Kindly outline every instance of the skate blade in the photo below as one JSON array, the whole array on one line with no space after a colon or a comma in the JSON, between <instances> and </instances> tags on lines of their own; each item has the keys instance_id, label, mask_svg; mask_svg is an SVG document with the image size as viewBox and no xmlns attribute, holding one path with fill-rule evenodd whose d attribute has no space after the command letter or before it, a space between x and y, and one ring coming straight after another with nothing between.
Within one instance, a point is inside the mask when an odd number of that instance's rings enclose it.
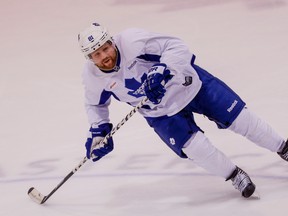
<instances>
[{"instance_id":1,"label":"skate blade","mask_svg":"<svg viewBox=\"0 0 288 216\"><path fill-rule=\"evenodd\" d=\"M251 200L257 200L261 199L259 191L255 190L253 194L247 199Z\"/></svg>"}]
</instances>

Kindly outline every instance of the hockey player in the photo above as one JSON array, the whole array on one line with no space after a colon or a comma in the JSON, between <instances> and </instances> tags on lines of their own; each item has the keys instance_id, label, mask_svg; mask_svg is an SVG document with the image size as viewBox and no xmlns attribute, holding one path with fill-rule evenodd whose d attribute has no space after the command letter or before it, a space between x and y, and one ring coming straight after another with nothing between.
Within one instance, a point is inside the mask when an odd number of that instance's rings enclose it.
<instances>
[{"instance_id":1,"label":"hockey player","mask_svg":"<svg viewBox=\"0 0 288 216\"><path fill-rule=\"evenodd\" d=\"M251 180L248 174L238 167L226 156L220 151L214 147L194 120L193 113L203 114L216 123L218 128L230 130L247 138L256 144L279 154L284 160L288 161L288 142L274 131L270 126L246 108L245 103L233 90L220 80L202 68L195 64L195 55L190 52L188 48L180 39L146 31L141 29L129 29L122 32L112 38L106 28L95 22L77 36L81 50L88 60L85 65L83 75L83 81L85 89L85 104L89 122L91 126L85 146L87 157L95 162L113 150L113 139L109 138L106 145L99 145L104 136L111 131L112 127L109 118L109 107L112 95L117 100L136 106L146 95L149 101L138 111L144 116L148 123L165 143L181 158L190 158L194 163L208 171L227 180L231 180L234 187L240 191L243 197L249 197L255 192L255 185Z\"/></svg>"}]
</instances>

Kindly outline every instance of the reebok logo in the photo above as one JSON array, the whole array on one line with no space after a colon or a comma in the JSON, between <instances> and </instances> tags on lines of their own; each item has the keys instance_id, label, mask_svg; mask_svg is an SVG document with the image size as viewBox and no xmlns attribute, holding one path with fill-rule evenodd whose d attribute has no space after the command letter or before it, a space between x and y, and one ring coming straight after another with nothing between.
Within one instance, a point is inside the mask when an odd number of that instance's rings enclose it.
<instances>
[{"instance_id":1,"label":"reebok logo","mask_svg":"<svg viewBox=\"0 0 288 216\"><path fill-rule=\"evenodd\" d=\"M234 101L232 104L227 110L229 113L232 111L237 104L238 102L239 101L235 100Z\"/></svg>"},{"instance_id":2,"label":"reebok logo","mask_svg":"<svg viewBox=\"0 0 288 216\"><path fill-rule=\"evenodd\" d=\"M128 67L129 71L130 70L136 65L137 61L135 59L132 64L129 66Z\"/></svg>"},{"instance_id":3,"label":"reebok logo","mask_svg":"<svg viewBox=\"0 0 288 216\"><path fill-rule=\"evenodd\" d=\"M117 83L115 82L113 83L108 87L111 89L115 87Z\"/></svg>"}]
</instances>

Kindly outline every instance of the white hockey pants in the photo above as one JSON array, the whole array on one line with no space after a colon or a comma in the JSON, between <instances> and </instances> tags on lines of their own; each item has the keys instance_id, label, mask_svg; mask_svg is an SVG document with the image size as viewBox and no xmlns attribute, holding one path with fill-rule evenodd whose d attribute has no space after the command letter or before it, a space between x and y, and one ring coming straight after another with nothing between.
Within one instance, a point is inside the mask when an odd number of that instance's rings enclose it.
<instances>
[{"instance_id":1,"label":"white hockey pants","mask_svg":"<svg viewBox=\"0 0 288 216\"><path fill-rule=\"evenodd\" d=\"M226 179L229 177L236 167L229 158L216 148L202 132L198 131L188 140L184 146L183 151L187 156L190 159L197 165L203 168L210 173L220 176L224 177ZM285 140L272 129L269 125L247 109L245 107L232 124L228 129L235 132L235 133L240 134L259 146L266 148L273 152L280 151L283 147Z\"/></svg>"}]
</instances>

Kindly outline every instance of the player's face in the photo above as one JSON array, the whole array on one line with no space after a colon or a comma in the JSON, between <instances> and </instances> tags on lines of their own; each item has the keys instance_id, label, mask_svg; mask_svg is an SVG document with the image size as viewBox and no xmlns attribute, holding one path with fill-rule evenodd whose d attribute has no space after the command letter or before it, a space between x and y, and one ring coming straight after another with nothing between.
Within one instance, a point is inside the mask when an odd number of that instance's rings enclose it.
<instances>
[{"instance_id":1,"label":"player's face","mask_svg":"<svg viewBox=\"0 0 288 216\"><path fill-rule=\"evenodd\" d=\"M91 59L98 68L105 70L112 70L116 64L117 58L117 54L115 46L110 42L106 42L106 43L102 45L102 46L92 53L90 55Z\"/></svg>"}]
</instances>

